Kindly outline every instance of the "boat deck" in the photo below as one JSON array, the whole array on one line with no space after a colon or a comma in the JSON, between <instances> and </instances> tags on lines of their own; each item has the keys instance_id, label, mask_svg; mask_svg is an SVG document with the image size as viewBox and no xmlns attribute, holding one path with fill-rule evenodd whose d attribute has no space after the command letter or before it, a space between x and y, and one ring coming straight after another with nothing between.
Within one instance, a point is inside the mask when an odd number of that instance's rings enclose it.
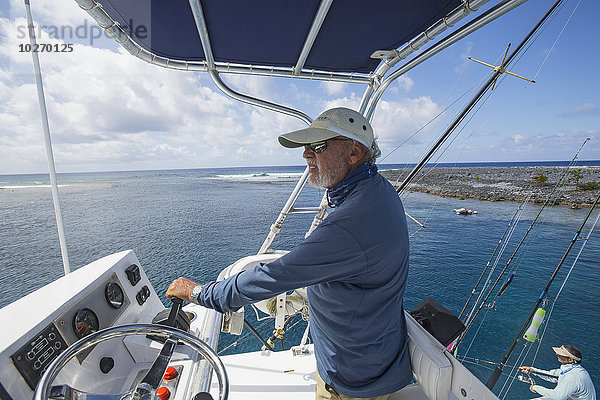
<instances>
[{"instance_id":1,"label":"boat deck","mask_svg":"<svg viewBox=\"0 0 600 400\"><path fill-rule=\"evenodd\" d=\"M315 396L316 375L315 360L312 346L309 346L309 355L294 356L291 351L273 352L268 351L239 354L221 357L228 373L230 384L230 390L229 399L234 400L256 399L267 400L275 399L298 400L313 400ZM412 399L417 400L428 399L418 384L413 384L390 396L390 400ZM215 399L218 398L218 391L217 378L213 376L213 382L211 386L211 393Z\"/></svg>"}]
</instances>

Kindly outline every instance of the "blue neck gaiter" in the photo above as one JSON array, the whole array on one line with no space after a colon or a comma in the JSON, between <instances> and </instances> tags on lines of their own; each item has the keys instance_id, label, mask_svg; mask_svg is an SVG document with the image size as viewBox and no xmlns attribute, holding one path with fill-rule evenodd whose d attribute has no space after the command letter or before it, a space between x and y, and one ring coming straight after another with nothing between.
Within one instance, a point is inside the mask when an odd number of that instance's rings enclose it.
<instances>
[{"instance_id":1,"label":"blue neck gaiter","mask_svg":"<svg viewBox=\"0 0 600 400\"><path fill-rule=\"evenodd\" d=\"M360 181L367 179L375 175L378 169L376 165L366 162L350 173L347 177L334 187L327 190L328 200L330 207L336 207L342 204L346 197L350 194Z\"/></svg>"}]
</instances>

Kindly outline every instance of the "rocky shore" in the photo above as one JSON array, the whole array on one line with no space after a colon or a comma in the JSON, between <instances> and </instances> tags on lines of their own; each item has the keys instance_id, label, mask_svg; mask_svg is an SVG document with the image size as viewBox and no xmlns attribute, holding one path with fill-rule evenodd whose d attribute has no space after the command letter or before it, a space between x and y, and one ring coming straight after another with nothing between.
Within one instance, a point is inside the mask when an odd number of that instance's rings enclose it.
<instances>
[{"instance_id":1,"label":"rocky shore","mask_svg":"<svg viewBox=\"0 0 600 400\"><path fill-rule=\"evenodd\" d=\"M566 167L472 167L460 168L428 168L418 175L408 189L414 191L429 193L436 195L463 198L475 198L488 201L514 201L521 202L527 199L535 203L544 203L559 181L576 177L572 172L581 169L579 184L589 184L596 181L600 186L600 167L573 167L565 174ZM583 206L591 206L598 195L600 189L584 190L577 186L573 178L569 183L562 186L556 204L562 204L577 208ZM409 170L380 170L381 174L394 184L399 185L407 174ZM540 174L548 179L543 183L535 179Z\"/></svg>"}]
</instances>

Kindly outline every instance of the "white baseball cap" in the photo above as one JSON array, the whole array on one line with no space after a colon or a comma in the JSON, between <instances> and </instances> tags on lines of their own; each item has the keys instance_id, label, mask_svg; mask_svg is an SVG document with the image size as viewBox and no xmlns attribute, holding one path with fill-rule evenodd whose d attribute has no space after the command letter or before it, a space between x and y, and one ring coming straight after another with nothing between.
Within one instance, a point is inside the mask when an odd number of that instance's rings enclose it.
<instances>
[{"instance_id":1,"label":"white baseball cap","mask_svg":"<svg viewBox=\"0 0 600 400\"><path fill-rule=\"evenodd\" d=\"M372 147L374 139L373 129L367 119L359 113L353 110L346 108L333 108L322 113L306 128L281 135L277 138L281 145L288 148L295 148L333 138L339 136L343 136L357 141L365 145L368 149Z\"/></svg>"}]
</instances>

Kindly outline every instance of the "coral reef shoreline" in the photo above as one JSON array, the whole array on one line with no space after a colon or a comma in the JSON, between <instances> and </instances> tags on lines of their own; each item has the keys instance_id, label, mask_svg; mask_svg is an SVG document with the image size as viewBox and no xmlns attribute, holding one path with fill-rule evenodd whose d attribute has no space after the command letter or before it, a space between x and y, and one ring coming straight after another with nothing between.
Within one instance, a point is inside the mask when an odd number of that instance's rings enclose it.
<instances>
[{"instance_id":1,"label":"coral reef shoreline","mask_svg":"<svg viewBox=\"0 0 600 400\"><path fill-rule=\"evenodd\" d=\"M594 182L600 183L600 167L571 167L568 171L566 167L468 167L446 168L425 168L409 186L407 190L422 192L442 196L462 198L475 198L488 201L516 201L521 202L526 200L535 203L544 203L556 187L557 183L571 178L571 181L561 186L557 191L556 204L568 205L575 208L592 205L599 193L599 189L589 190L582 190L575 183L573 171L581 170L579 184ZM381 170L380 173L396 186L400 184L409 171L405 170ZM543 184L534 178L540 174L549 179Z\"/></svg>"}]
</instances>

